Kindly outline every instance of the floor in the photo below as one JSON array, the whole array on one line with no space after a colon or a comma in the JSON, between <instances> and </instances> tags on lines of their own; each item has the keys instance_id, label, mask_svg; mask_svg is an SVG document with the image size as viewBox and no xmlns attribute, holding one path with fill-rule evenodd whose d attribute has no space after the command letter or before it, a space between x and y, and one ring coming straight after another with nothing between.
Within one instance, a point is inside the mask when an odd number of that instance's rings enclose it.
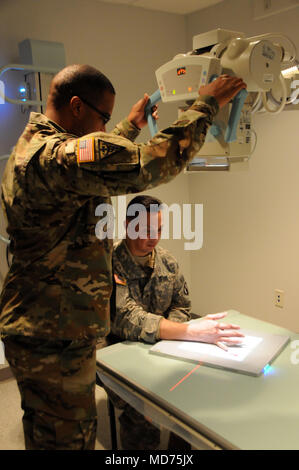
<instances>
[{"instance_id":1,"label":"floor","mask_svg":"<svg viewBox=\"0 0 299 470\"><path fill-rule=\"evenodd\" d=\"M24 450L24 444L23 431L21 422L22 416L22 411L20 405L20 396L15 379L11 378L0 382L0 401L1 405L0 422L0 450ZM107 409L107 396L105 391L97 385L96 390L96 400L98 416L98 424L96 445L95 450L111 450L110 441L109 419ZM167 448L168 435L167 431L163 431L161 440L160 449L163 450Z\"/></svg>"}]
</instances>

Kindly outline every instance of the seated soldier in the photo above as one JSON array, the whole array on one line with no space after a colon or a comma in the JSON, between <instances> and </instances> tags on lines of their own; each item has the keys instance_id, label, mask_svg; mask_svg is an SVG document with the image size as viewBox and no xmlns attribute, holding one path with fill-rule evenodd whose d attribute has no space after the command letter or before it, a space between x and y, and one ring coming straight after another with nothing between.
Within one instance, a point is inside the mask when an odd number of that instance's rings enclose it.
<instances>
[{"instance_id":1,"label":"seated soldier","mask_svg":"<svg viewBox=\"0 0 299 470\"><path fill-rule=\"evenodd\" d=\"M149 196L141 195L134 198L127 207L126 226L126 239L116 243L114 247L113 258L113 267L115 286L115 296L111 311L111 333L108 337L108 344L124 340L139 341L154 343L160 339L187 340L215 343L222 347L226 347L220 342L235 343L239 341L236 337L243 336L237 331L239 326L220 323L216 321L224 317L226 313L207 315L203 321L189 324L184 322L191 320L191 304L187 285L184 276L180 273L177 261L167 250L157 245L161 237L162 225L162 218L161 201ZM123 409L120 419L120 436L123 449L132 450L153 450L159 446L160 438L160 431L134 409L113 394L107 391L112 401L116 407ZM175 436L171 434L169 448L187 448L186 443ZM136 203L139 211L143 207L145 217L141 217L139 224L134 223L134 230L129 223L137 219L133 209Z\"/></svg>"}]
</instances>

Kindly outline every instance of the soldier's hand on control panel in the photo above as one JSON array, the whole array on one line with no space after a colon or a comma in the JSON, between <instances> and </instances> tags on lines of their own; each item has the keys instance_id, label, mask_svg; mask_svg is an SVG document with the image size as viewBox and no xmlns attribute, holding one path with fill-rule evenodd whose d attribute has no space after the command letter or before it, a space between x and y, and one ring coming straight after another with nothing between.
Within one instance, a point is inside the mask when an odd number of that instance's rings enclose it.
<instances>
[{"instance_id":1,"label":"soldier's hand on control panel","mask_svg":"<svg viewBox=\"0 0 299 470\"><path fill-rule=\"evenodd\" d=\"M200 87L199 92L200 95L208 95L212 96L216 99L218 103L220 108L224 106L236 96L240 90L247 87L246 83L240 78L227 75L220 75L217 79L210 83L204 86Z\"/></svg>"}]
</instances>

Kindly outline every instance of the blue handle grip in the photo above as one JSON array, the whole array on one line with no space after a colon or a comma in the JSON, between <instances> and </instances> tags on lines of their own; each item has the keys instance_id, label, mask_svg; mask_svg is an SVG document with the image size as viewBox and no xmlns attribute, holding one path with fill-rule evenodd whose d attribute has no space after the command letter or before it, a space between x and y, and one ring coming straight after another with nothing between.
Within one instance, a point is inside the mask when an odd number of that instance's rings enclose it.
<instances>
[{"instance_id":1,"label":"blue handle grip","mask_svg":"<svg viewBox=\"0 0 299 470\"><path fill-rule=\"evenodd\" d=\"M233 101L232 107L227 128L225 134L224 140L228 143L233 142L237 139L237 128L240 118L242 108L247 97L248 93L246 89L242 89L236 96Z\"/></svg>"},{"instance_id":2,"label":"blue handle grip","mask_svg":"<svg viewBox=\"0 0 299 470\"><path fill-rule=\"evenodd\" d=\"M150 132L152 137L158 132L156 121L152 116L152 108L157 102L161 100L161 96L159 88L151 95L147 104L145 108L145 115L147 119Z\"/></svg>"}]
</instances>

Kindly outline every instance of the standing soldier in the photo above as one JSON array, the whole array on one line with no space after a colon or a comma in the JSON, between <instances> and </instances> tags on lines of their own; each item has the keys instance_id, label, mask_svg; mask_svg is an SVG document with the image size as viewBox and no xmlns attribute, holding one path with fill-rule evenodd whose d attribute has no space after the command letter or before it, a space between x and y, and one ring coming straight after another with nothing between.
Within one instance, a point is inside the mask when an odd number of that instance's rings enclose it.
<instances>
[{"instance_id":1,"label":"standing soldier","mask_svg":"<svg viewBox=\"0 0 299 470\"><path fill-rule=\"evenodd\" d=\"M110 119L114 104L115 92L111 83L102 73L90 66L74 65L65 68L54 77L51 86L45 115L32 113L23 133L19 139L7 164L2 183L2 202L7 218L13 261L4 283L0 301L1 309L0 326L6 357L17 380L22 401L25 444L27 449L94 449L96 430L95 381L96 370L95 349L96 338L107 334L109 330L109 300L112 288L111 262L112 240L97 240L95 233L95 208L102 203L109 203L111 196L141 191L169 181L181 171L203 144L207 129L219 107L227 103L245 85L240 79L224 76L201 89L199 97L180 119L147 143L138 145L133 142L142 127L146 125L144 110L148 99L147 95L134 105L127 119L118 124L112 133L106 133L105 125Z\"/></svg>"}]
</instances>

